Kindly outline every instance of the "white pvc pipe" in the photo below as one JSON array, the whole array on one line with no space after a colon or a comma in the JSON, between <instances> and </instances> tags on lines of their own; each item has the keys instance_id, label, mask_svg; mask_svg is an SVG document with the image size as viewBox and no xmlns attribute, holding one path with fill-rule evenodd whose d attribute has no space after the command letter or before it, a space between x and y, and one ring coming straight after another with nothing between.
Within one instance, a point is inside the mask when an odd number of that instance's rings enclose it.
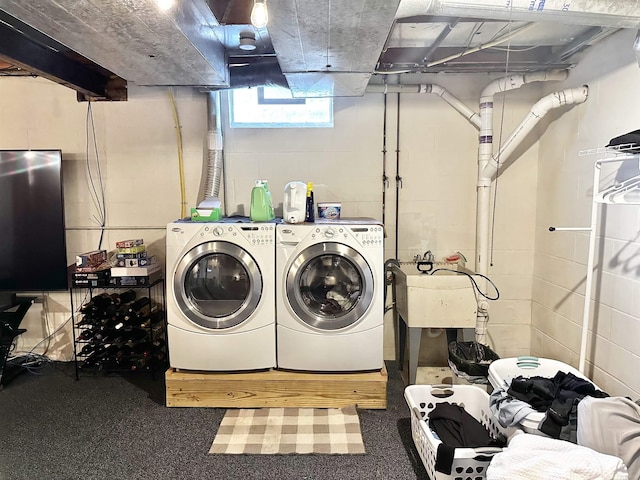
<instances>
[{"instance_id":1,"label":"white pvc pipe","mask_svg":"<svg viewBox=\"0 0 640 480\"><path fill-rule=\"evenodd\" d=\"M476 0L403 0L396 13L396 19L420 15L460 17L472 17L484 19L495 19L509 21L541 22L546 21L566 24L599 26L623 28L637 28L640 23L640 3L635 0L618 0L614 1L590 0L484 0L480 3Z\"/></svg>"},{"instance_id":2,"label":"white pvc pipe","mask_svg":"<svg viewBox=\"0 0 640 480\"><path fill-rule=\"evenodd\" d=\"M568 70L564 69L555 69L553 70L523 74L514 74L499 78L493 81L486 86L481 93L481 97L493 97L496 93L503 92L519 88L525 84L541 81L562 81L568 79Z\"/></svg>"},{"instance_id":3,"label":"white pvc pipe","mask_svg":"<svg viewBox=\"0 0 640 480\"><path fill-rule=\"evenodd\" d=\"M487 179L494 179L500 166L502 167L522 141L533 129L544 116L551 110L564 105L578 104L586 101L588 94L588 86L584 86L553 93L546 96L540 100L531 108L530 112L504 143L496 156L491 158L487 165L480 171L480 178Z\"/></svg>"},{"instance_id":4,"label":"white pvc pipe","mask_svg":"<svg viewBox=\"0 0 640 480\"><path fill-rule=\"evenodd\" d=\"M478 158L478 172L476 216L476 248L475 271L484 275L488 275L489 259L490 198L491 178L481 174L493 160L493 120L494 94L519 88L526 84L539 81L564 81L568 76L568 70L552 70L545 72L536 72L528 74L518 74L510 75L493 80L482 90L480 100L480 128ZM514 149L519 143L514 142Z\"/></svg>"},{"instance_id":5,"label":"white pvc pipe","mask_svg":"<svg viewBox=\"0 0 640 480\"><path fill-rule=\"evenodd\" d=\"M596 229L598 210L598 205L595 200L595 192L599 185L600 181L600 174L601 166L597 161L594 167L593 193L590 231L587 270L585 286L585 291L582 326L579 362L579 371L584 374L585 373L586 355L589 325L591 297L592 279L593 275L596 237Z\"/></svg>"},{"instance_id":6,"label":"white pvc pipe","mask_svg":"<svg viewBox=\"0 0 640 480\"><path fill-rule=\"evenodd\" d=\"M408 85L396 84L390 85L387 84L383 85L368 85L365 92L372 93L431 93L439 96L450 105L471 123L476 128L480 128L480 122L479 115L458 98L453 95L442 86L435 84L422 84Z\"/></svg>"}]
</instances>

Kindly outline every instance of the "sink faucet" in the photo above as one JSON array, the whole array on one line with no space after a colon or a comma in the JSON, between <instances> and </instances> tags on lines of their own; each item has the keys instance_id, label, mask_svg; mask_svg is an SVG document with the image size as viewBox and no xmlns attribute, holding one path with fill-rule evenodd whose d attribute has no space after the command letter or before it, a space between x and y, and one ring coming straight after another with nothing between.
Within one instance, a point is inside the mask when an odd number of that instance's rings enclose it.
<instances>
[{"instance_id":1,"label":"sink faucet","mask_svg":"<svg viewBox=\"0 0 640 480\"><path fill-rule=\"evenodd\" d=\"M416 254L412 260L416 263L421 261L430 262L434 263L434 257L433 253L429 250L424 253L425 254L419 255L421 254Z\"/></svg>"}]
</instances>

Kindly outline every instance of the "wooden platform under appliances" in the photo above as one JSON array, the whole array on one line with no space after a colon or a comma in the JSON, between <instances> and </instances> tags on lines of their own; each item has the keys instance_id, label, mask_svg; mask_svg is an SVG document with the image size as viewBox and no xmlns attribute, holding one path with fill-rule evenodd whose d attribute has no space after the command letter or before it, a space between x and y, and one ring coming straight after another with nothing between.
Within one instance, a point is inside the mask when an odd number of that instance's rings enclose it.
<instances>
[{"instance_id":1,"label":"wooden platform under appliances","mask_svg":"<svg viewBox=\"0 0 640 480\"><path fill-rule=\"evenodd\" d=\"M165 374L166 386L166 406L171 407L260 408L265 407L336 408L355 404L362 409L386 409L387 401L387 372L384 366L381 370L372 372L338 373L308 373L274 370L255 372L206 372L169 369Z\"/></svg>"}]
</instances>

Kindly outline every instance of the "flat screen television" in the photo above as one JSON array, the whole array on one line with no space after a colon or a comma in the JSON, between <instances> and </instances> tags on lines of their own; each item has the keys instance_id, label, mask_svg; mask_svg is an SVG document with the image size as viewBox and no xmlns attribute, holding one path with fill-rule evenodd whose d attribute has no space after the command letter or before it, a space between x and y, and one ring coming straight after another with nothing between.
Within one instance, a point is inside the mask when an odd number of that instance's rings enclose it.
<instances>
[{"instance_id":1,"label":"flat screen television","mask_svg":"<svg viewBox=\"0 0 640 480\"><path fill-rule=\"evenodd\" d=\"M68 286L62 178L62 158L60 150L0 150L0 306L13 294L21 292L50 291L66 290Z\"/></svg>"}]
</instances>

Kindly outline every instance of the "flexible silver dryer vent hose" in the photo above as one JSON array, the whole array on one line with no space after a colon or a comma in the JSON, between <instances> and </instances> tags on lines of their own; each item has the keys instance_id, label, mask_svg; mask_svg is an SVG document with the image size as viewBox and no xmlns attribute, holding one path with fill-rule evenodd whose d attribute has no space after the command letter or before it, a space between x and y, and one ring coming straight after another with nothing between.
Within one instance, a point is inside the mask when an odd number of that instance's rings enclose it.
<instances>
[{"instance_id":1,"label":"flexible silver dryer vent hose","mask_svg":"<svg viewBox=\"0 0 640 480\"><path fill-rule=\"evenodd\" d=\"M215 197L219 197L224 162L223 147L223 141L221 121L220 91L212 91L208 93L207 101L208 117L207 156L207 162L205 175L204 192L205 198Z\"/></svg>"}]
</instances>

